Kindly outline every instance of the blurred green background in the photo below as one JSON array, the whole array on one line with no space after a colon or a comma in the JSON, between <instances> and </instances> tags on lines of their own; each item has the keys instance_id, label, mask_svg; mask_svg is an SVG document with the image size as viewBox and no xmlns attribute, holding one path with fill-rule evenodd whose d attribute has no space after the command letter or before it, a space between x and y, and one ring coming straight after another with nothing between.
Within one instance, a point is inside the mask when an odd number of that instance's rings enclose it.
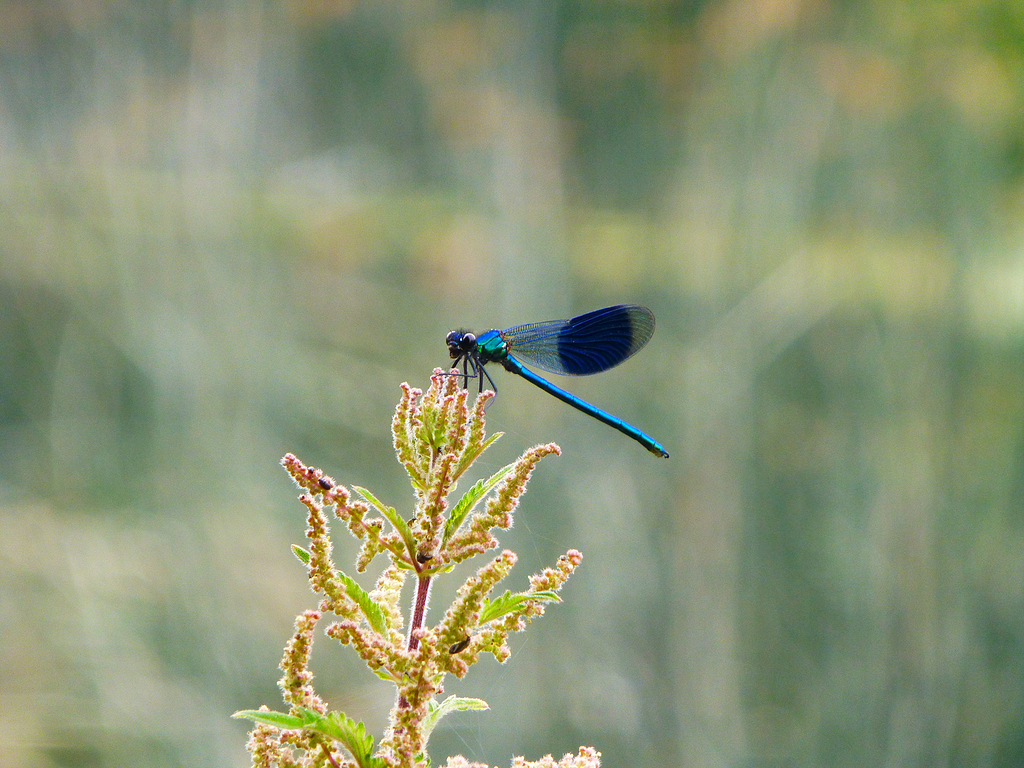
<instances>
[{"instance_id":1,"label":"blurred green background","mask_svg":"<svg viewBox=\"0 0 1024 768\"><path fill-rule=\"evenodd\" d=\"M390 447L390 419L402 380L423 387L433 366L446 365L445 333L563 317L621 301L653 308L659 330L643 354L604 376L558 383L648 431L672 452L667 461L500 370L488 427L507 434L478 466L486 474L537 442L558 441L564 456L542 462L503 545L521 554L510 588L573 546L585 555L560 604L513 642L513 659L502 667L487 659L447 692L486 698L492 711L450 716L430 744L435 764L458 752L493 765L595 745L608 766L1024 766L1024 6L1018 0L926 1L511 2L5 0L0 11L0 767L248 765L245 725L228 714L265 703L280 709L277 663L296 614L317 604L288 545L303 541L304 511L278 461L285 451L408 512L411 491ZM380 734L393 695L350 651L320 637L312 660L321 694ZM339 531L335 559L350 564L357 546ZM432 611L439 618L455 585L438 585Z\"/></svg>"}]
</instances>

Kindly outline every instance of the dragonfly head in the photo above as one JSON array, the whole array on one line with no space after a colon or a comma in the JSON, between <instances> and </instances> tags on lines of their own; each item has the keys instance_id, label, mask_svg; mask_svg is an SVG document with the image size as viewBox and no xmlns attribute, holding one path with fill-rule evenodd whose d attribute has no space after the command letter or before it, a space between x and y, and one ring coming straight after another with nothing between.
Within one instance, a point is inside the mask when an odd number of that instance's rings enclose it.
<instances>
[{"instance_id":1,"label":"dragonfly head","mask_svg":"<svg viewBox=\"0 0 1024 768\"><path fill-rule=\"evenodd\" d=\"M469 332L459 331L450 331L446 337L446 341L451 359L456 360L474 352L477 347L477 340L475 334Z\"/></svg>"}]
</instances>

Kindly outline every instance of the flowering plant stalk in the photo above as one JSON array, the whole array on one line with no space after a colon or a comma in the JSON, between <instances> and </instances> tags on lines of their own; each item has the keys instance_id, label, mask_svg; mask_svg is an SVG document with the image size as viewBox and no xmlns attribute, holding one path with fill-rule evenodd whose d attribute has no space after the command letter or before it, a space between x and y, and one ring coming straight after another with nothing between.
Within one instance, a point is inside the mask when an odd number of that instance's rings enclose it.
<instances>
[{"instance_id":1,"label":"flowering plant stalk","mask_svg":"<svg viewBox=\"0 0 1024 768\"><path fill-rule=\"evenodd\" d=\"M441 620L433 626L426 622L432 580L450 572L458 564L498 547L493 529L508 529L533 469L544 456L561 453L556 444L538 445L488 478L478 481L451 506L448 499L469 467L502 433L485 436L484 410L493 392L483 392L470 407L468 391L459 387L459 378L436 369L426 394L405 384L392 424L395 450L413 485L416 512L410 520L361 487L345 488L316 468L306 466L290 453L281 462L301 490L300 501L308 508L308 548L293 546L294 553L308 569L310 585L322 598L319 608L300 613L280 665L284 673L279 683L289 711L245 710L233 715L256 722L248 743L254 767L423 768L430 765L426 742L440 719L451 712L488 708L483 700L452 696L439 700L447 674L462 678L485 652L502 663L510 657L508 635L544 613L544 603L561 601L557 593L581 561L581 553L571 549L552 567L530 577L528 589L492 596L495 586L512 570L517 555L505 549L467 578ZM377 745L363 724L330 707L314 690L309 665L315 627L326 613L335 617L325 634L354 648L373 673L397 687L388 727ZM370 592L332 563L327 509L362 543L355 566L361 573L381 554L389 561ZM512 768L598 768L600 753L582 746L578 754L530 762L516 756ZM414 581L412 608L407 630L400 602L404 583ZM450 768L488 768L455 755L445 763Z\"/></svg>"}]
</instances>

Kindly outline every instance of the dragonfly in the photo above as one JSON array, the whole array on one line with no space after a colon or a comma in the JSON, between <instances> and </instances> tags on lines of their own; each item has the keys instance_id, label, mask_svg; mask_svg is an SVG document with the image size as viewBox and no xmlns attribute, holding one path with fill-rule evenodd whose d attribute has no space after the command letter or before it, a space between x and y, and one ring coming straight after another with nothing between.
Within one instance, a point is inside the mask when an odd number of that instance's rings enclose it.
<instances>
[{"instance_id":1,"label":"dragonfly","mask_svg":"<svg viewBox=\"0 0 1024 768\"><path fill-rule=\"evenodd\" d=\"M558 387L524 366L524 362L549 372L562 375L590 375L610 369L632 356L647 344L656 329L654 313L642 306L625 304L598 309L569 319L519 325L503 330L488 330L478 335L462 330L451 331L445 339L455 369L462 365L463 386L468 388L469 379L477 378L482 392L484 379L497 390L485 366L490 363L496 363L578 410L612 427L638 442L653 454L666 458L670 456L661 444L636 427Z\"/></svg>"}]
</instances>

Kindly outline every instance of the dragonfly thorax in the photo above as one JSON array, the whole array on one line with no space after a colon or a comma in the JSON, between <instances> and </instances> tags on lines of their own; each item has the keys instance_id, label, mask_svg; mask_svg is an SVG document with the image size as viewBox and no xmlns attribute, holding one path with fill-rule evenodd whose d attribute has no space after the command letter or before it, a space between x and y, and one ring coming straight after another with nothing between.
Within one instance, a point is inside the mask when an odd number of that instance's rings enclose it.
<instances>
[{"instance_id":1,"label":"dragonfly thorax","mask_svg":"<svg viewBox=\"0 0 1024 768\"><path fill-rule=\"evenodd\" d=\"M509 348L500 331L496 330L489 330L479 335L475 340L476 354L482 363L495 362L501 362L508 358L509 352Z\"/></svg>"},{"instance_id":2,"label":"dragonfly thorax","mask_svg":"<svg viewBox=\"0 0 1024 768\"><path fill-rule=\"evenodd\" d=\"M470 332L460 331L450 331L445 339L451 359L459 361L465 358L471 358L481 363L495 362L504 360L508 354L508 348L499 331L495 330L483 332L479 337Z\"/></svg>"}]
</instances>

